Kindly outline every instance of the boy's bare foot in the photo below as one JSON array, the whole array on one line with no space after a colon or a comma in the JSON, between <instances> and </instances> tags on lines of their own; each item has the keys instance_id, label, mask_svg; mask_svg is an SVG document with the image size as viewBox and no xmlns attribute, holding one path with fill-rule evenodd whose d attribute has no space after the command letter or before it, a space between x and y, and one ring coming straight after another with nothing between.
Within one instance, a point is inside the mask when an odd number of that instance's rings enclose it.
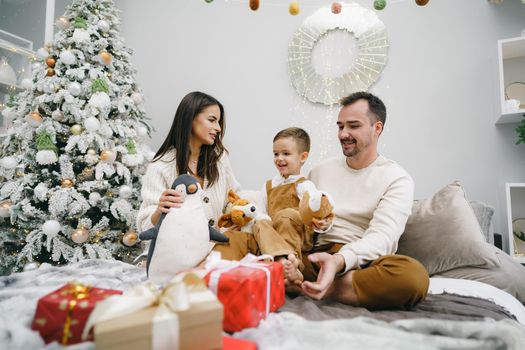
<instances>
[{"instance_id":1,"label":"boy's bare foot","mask_svg":"<svg viewBox=\"0 0 525 350\"><path fill-rule=\"evenodd\" d=\"M284 278L285 288L287 292L301 292L301 285L304 279L303 274L298 270L299 261L294 254L289 254L288 257L280 257L275 261L282 263L284 268Z\"/></svg>"}]
</instances>

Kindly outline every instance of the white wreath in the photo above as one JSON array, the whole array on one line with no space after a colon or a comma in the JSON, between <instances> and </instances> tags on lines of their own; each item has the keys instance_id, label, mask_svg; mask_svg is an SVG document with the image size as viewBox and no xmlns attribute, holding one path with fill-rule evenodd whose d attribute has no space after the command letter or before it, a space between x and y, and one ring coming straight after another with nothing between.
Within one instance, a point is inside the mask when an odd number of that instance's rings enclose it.
<instances>
[{"instance_id":1,"label":"white wreath","mask_svg":"<svg viewBox=\"0 0 525 350\"><path fill-rule=\"evenodd\" d=\"M371 9L364 8L357 4L344 5L343 10L338 14L333 14L329 8L321 8L312 15L305 19L302 25L294 34L288 48L288 57L289 72L293 85L298 93L315 103L322 103L328 105L338 103L341 98L357 91L367 90L379 77L387 61L388 43L386 31L384 24ZM348 72L338 77L329 77L323 76L316 72L312 64L312 52L314 47L319 40L333 30L340 30L347 31L355 36L359 50L356 60L351 63Z\"/></svg>"}]
</instances>

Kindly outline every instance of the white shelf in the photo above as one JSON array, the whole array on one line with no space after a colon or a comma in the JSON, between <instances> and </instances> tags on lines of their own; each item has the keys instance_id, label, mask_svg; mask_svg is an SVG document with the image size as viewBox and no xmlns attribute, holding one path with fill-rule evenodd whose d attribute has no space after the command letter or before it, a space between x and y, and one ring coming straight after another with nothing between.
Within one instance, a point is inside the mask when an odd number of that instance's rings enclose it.
<instances>
[{"instance_id":1,"label":"white shelf","mask_svg":"<svg viewBox=\"0 0 525 350\"><path fill-rule=\"evenodd\" d=\"M504 124L517 123L521 123L521 122L524 117L525 113L525 109L520 109L520 110L510 113L506 113L501 115L496 122L496 124Z\"/></svg>"},{"instance_id":2,"label":"white shelf","mask_svg":"<svg viewBox=\"0 0 525 350\"><path fill-rule=\"evenodd\" d=\"M499 96L500 114L496 121L497 124L520 123L525 113L525 109L521 109L516 111L508 112L505 106L506 95L505 90L509 84L518 81L525 81L525 37L517 37L515 38L504 39L498 41L499 86ZM522 105L525 101L521 101Z\"/></svg>"}]
</instances>

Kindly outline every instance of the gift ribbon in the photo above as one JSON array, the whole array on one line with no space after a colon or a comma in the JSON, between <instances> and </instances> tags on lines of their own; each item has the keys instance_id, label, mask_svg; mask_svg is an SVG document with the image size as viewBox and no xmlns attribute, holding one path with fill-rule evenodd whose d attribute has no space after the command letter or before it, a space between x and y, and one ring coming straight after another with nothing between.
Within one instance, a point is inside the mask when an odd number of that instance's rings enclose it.
<instances>
[{"instance_id":1,"label":"gift ribbon","mask_svg":"<svg viewBox=\"0 0 525 350\"><path fill-rule=\"evenodd\" d=\"M75 282L69 282L70 288L65 291L67 294L71 294L73 298L69 301L68 305L68 309L64 325L63 333L61 341L62 345L67 345L70 333L72 317L73 312L79 300L87 298L91 289L91 287Z\"/></svg>"},{"instance_id":2,"label":"gift ribbon","mask_svg":"<svg viewBox=\"0 0 525 350\"><path fill-rule=\"evenodd\" d=\"M258 263L260 261L267 259L273 260L272 256L266 254L258 256L249 253L244 258L239 261L223 260L220 256L220 252L213 251L207 258L205 266L206 270L211 271L208 286L218 297L218 288L220 276L223 273L240 266L252 268L264 271L266 275L266 300L265 311L266 317L270 313L271 279L271 274L268 268Z\"/></svg>"},{"instance_id":3,"label":"gift ribbon","mask_svg":"<svg viewBox=\"0 0 525 350\"><path fill-rule=\"evenodd\" d=\"M90 330L96 323L131 314L152 306L157 306L152 324L152 349L161 350L179 349L179 320L176 312L189 309L192 304L207 301L212 301L216 299L215 295L206 289L204 282L194 274L177 275L166 287L159 289L149 282L135 287L125 294L112 296L97 304L86 324L82 336L85 340Z\"/></svg>"}]
</instances>

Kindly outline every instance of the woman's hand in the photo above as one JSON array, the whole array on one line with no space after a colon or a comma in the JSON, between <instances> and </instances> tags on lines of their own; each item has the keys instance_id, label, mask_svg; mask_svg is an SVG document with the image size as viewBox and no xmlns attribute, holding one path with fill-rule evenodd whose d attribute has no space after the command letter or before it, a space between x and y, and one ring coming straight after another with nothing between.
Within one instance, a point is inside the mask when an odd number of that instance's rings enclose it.
<instances>
[{"instance_id":1,"label":"woman's hand","mask_svg":"<svg viewBox=\"0 0 525 350\"><path fill-rule=\"evenodd\" d=\"M184 200L180 192L172 189L166 189L159 198L159 203L157 208L151 217L151 221L155 226L163 213L168 213L171 208L180 208Z\"/></svg>"},{"instance_id":2,"label":"woman's hand","mask_svg":"<svg viewBox=\"0 0 525 350\"><path fill-rule=\"evenodd\" d=\"M171 208L180 208L184 200L180 192L173 189L166 189L161 195L159 199L159 203L157 209L161 213L168 213Z\"/></svg>"}]
</instances>

